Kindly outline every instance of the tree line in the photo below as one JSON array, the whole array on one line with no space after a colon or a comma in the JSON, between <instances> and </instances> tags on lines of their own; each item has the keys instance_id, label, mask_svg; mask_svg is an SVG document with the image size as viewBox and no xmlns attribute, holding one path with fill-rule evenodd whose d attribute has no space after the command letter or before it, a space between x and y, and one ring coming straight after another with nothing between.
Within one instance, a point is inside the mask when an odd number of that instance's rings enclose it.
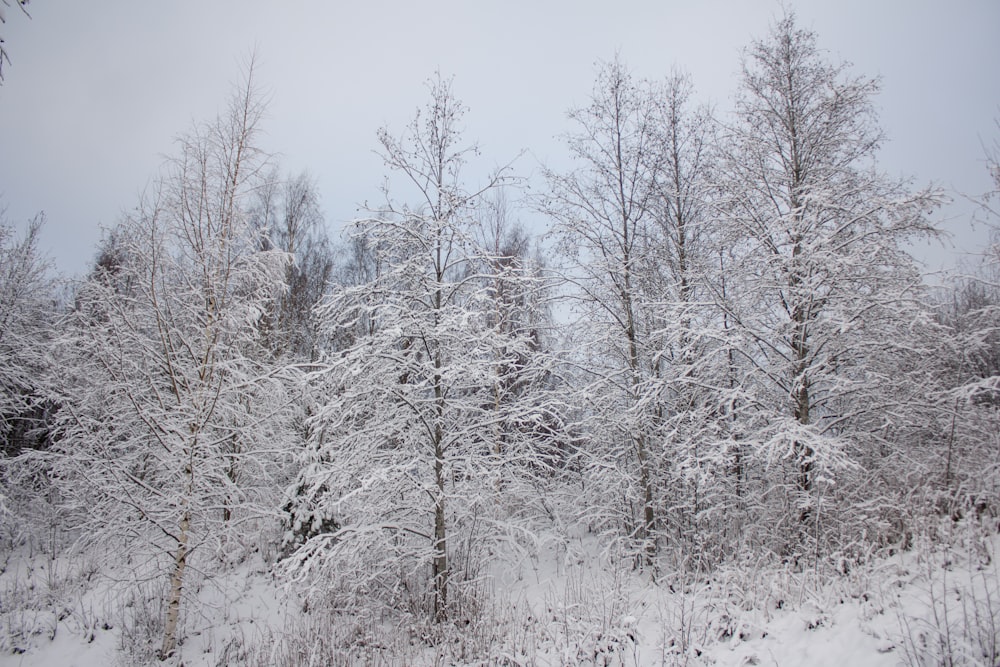
<instances>
[{"instance_id":1,"label":"tree line","mask_svg":"<svg viewBox=\"0 0 1000 667\"><path fill-rule=\"evenodd\" d=\"M314 181L307 175L287 175L259 146L263 108L251 70L220 116L184 133L160 177L103 240L89 275L60 292L38 248L39 218L20 239L9 223L0 228L0 425L5 529L14 541L55 522L88 545L115 543L162 586L167 605L159 654L174 654L190 570L209 570L246 557L261 537L281 544L276 570L341 610L371 608L419 614L437 623L469 617L482 599L478 583L496 559L530 553L547 530L586 530L599 536L609 553L656 578L675 571L707 573L754 558L843 574L886 549L908 547L915 517L931 512L996 514L1000 475L997 245L984 263L943 289L928 288L907 247L913 239L940 235L931 218L943 195L886 177L876 159L883 136L872 104L879 83L827 59L810 33L787 15L744 51L733 110L723 117L698 104L690 78L676 72L659 81L639 80L617 59L599 66L588 103L568 113L567 170L544 169L544 192L523 199L549 226L536 238L515 221L513 200L523 195L511 165L471 183L467 163L479 149L461 133L465 109L446 78L431 79L429 100L401 132L382 128L376 139L390 177L384 202L350 224L340 243L328 239Z\"/></svg>"}]
</instances>

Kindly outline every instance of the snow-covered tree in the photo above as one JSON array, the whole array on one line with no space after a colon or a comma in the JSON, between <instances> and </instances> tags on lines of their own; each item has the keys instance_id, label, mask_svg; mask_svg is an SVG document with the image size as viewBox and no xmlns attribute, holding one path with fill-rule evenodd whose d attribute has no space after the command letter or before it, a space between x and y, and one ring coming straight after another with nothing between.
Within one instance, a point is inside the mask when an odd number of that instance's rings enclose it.
<instances>
[{"instance_id":1,"label":"snow-covered tree","mask_svg":"<svg viewBox=\"0 0 1000 667\"><path fill-rule=\"evenodd\" d=\"M120 222L93 275L78 287L74 307L64 321L56 353L64 366L57 437L51 450L39 457L82 522L83 536L91 541L121 540L129 557L147 556L167 585L161 657L175 652L184 589L193 561L237 549L247 524L278 504L272 490L283 484L275 479L284 446L286 405L284 386L266 360L259 323L281 290L288 257L284 253L261 251L247 214L267 158L256 145L262 107L252 88L252 71L244 86L234 93L226 113L213 122L199 125L179 139L179 151L152 192Z\"/></svg>"},{"instance_id":2,"label":"snow-covered tree","mask_svg":"<svg viewBox=\"0 0 1000 667\"><path fill-rule=\"evenodd\" d=\"M258 202L252 213L252 224L259 229L263 248L283 251L292 258L286 269L285 283L287 287L275 304L275 310L267 316L265 324L275 353L290 355L302 360L311 360L317 353L316 328L312 309L319 303L334 268L334 255L328 238L315 182L306 172L282 179L274 169L258 190Z\"/></svg>"},{"instance_id":3,"label":"snow-covered tree","mask_svg":"<svg viewBox=\"0 0 1000 667\"><path fill-rule=\"evenodd\" d=\"M926 456L927 482L942 491L937 500L938 508L956 515L974 507L978 513L988 510L995 513L1000 501L997 473L1000 469L1000 348L1000 210L996 206L1000 191L1000 142L987 149L987 167L992 178L992 189L979 199L983 220L989 231L987 246L938 291L936 318L941 327L936 352L936 370L940 379L937 410L937 429Z\"/></svg>"},{"instance_id":4,"label":"snow-covered tree","mask_svg":"<svg viewBox=\"0 0 1000 667\"><path fill-rule=\"evenodd\" d=\"M532 238L521 225L511 219L512 209L505 190L497 189L479 213L476 238L481 253L480 268L489 301L488 321L499 336L509 336L515 341L527 336L529 340L528 353L511 354L503 349L497 351L496 383L493 390L495 411L500 412L531 396L537 396L551 387L552 376L537 373L538 360L551 349L553 324L549 304L551 296L551 280L546 274L546 261L539 248L532 245ZM549 435L554 436L562 430L561 419L553 412L546 417L554 421L547 423L535 421L530 424L497 423L494 439L495 455L502 458L508 441L514 442L525 428L532 431L549 429Z\"/></svg>"},{"instance_id":5,"label":"snow-covered tree","mask_svg":"<svg viewBox=\"0 0 1000 667\"><path fill-rule=\"evenodd\" d=\"M625 473L621 480L612 480L602 473L596 481L624 487L604 489L608 498L624 498L624 507L602 509L613 513L607 521L623 531L651 555L656 521L652 453L653 412L647 404L656 351L651 340L648 291L643 279L655 262L647 241L654 221L654 184L659 172L660 150L651 97L632 77L623 64L616 61L600 67L589 105L568 113L578 129L565 140L578 168L565 174L546 172L549 188L540 205L553 222L553 233L565 264L563 271L579 320L572 326L581 338L573 342L583 354L579 360L579 401L592 438L590 460L598 471L612 465Z\"/></svg>"},{"instance_id":6,"label":"snow-covered tree","mask_svg":"<svg viewBox=\"0 0 1000 667\"><path fill-rule=\"evenodd\" d=\"M49 266L39 249L39 237L44 221L40 214L28 223L22 236L13 225L0 218L0 481L0 521L6 537L21 535L23 530L36 528L51 516L51 507L45 501L41 501L43 519L35 510L38 489L45 485L44 480L34 476L22 477L17 455L24 450L48 447L51 435L51 416L55 407L47 381L52 370L52 359L49 350L56 327L55 285L49 274Z\"/></svg>"},{"instance_id":7,"label":"snow-covered tree","mask_svg":"<svg viewBox=\"0 0 1000 667\"><path fill-rule=\"evenodd\" d=\"M33 441L31 433L38 425L39 410L47 403L42 383L47 370L47 346L51 338L54 315L54 285L48 274L48 264L40 253L39 238L43 223L43 216L36 216L27 226L22 238L13 225L0 219L0 437L3 454L16 454L25 443Z\"/></svg>"},{"instance_id":8,"label":"snow-covered tree","mask_svg":"<svg viewBox=\"0 0 1000 667\"><path fill-rule=\"evenodd\" d=\"M911 331L926 315L916 300L920 277L904 246L916 234L933 233L924 215L936 204L930 193L913 193L878 172L875 157L882 137L871 101L878 88L877 81L848 75L846 66L830 64L816 46L816 35L797 26L791 14L777 23L765 40L755 42L745 54L734 119L724 134L724 217L730 232L733 261L727 274L726 316L739 337L740 384L755 413L754 453L769 469L766 486L781 488L780 468L786 460L794 466L794 475L785 488L799 518L813 526L817 504L824 493L833 493L836 475L876 450L898 423L900 389L908 382L898 372L906 355L921 353Z\"/></svg>"},{"instance_id":9,"label":"snow-covered tree","mask_svg":"<svg viewBox=\"0 0 1000 667\"><path fill-rule=\"evenodd\" d=\"M690 565L718 558L719 537L730 522L719 515L723 507L733 510L732 496L739 492L739 446L731 431L733 406L729 353L725 338L725 316L715 306L715 295L724 279L724 266L720 265L721 246L713 208L715 149L713 143L713 120L707 108L694 106L692 82L678 71L652 87L654 130L659 141L652 205L654 221L643 240L651 259L639 280L650 302L647 313L653 356L651 385L658 431L654 457L659 498L658 540L674 547L671 554Z\"/></svg>"},{"instance_id":10,"label":"snow-covered tree","mask_svg":"<svg viewBox=\"0 0 1000 667\"><path fill-rule=\"evenodd\" d=\"M389 204L353 226L354 247L364 250L355 284L334 286L319 312L322 323L344 347L332 351L314 380L322 388L324 400L311 427L313 435L294 494L300 501L291 508L293 532L311 536L288 561L291 572L300 578L319 566L331 595L351 594L398 607L414 600L428 605L436 622L463 612L462 582L478 573L482 553L516 525L501 496L519 467L542 460L535 454L546 431L528 426L546 422L545 407L518 394L543 372L534 360L535 341L528 327L497 318L497 280L514 282L518 271L482 246L478 215L484 195L506 180L502 172L489 178L483 187L470 191L463 181L463 165L476 148L462 143L461 124L465 109L452 93L449 82L438 79L431 83L431 100L400 139L383 129L378 135L386 165L412 189L418 201L412 206Z\"/></svg>"}]
</instances>

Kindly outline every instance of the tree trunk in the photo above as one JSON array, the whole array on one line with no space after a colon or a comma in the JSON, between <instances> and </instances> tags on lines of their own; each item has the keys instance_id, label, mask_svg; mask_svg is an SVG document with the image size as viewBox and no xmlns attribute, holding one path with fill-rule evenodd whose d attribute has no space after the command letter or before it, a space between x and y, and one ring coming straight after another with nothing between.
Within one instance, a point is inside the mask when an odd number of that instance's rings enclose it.
<instances>
[{"instance_id":1,"label":"tree trunk","mask_svg":"<svg viewBox=\"0 0 1000 667\"><path fill-rule=\"evenodd\" d=\"M631 279L631 257L628 249L630 243L629 222L626 218L623 222L623 242L624 252L622 265L623 273L621 299L626 319L625 335L628 348L628 361L632 378L631 383L630 409L635 407L639 402L639 394L641 390L641 365L639 356ZM640 538L644 543L645 560L647 564L651 564L656 552L656 546L654 538L655 521L653 483L650 467L648 448L644 434L640 432L631 435L635 445L639 469L639 479L643 500L643 520Z\"/></svg>"},{"instance_id":2,"label":"tree trunk","mask_svg":"<svg viewBox=\"0 0 1000 667\"><path fill-rule=\"evenodd\" d=\"M797 293L802 287L805 279L796 271L792 271L789 284L792 293L797 301L792 310L792 318L794 329L791 345L795 361L792 380L794 406L793 415L798 423L806 427L810 422L810 412L811 408L809 386L810 321L812 320L812 302ZM799 464L798 479L799 490L807 497L812 489L812 472L814 452L813 447L797 440L794 444L794 451ZM801 236L796 236L794 242L791 259L796 260L803 253ZM808 506L801 511L800 518L804 523L810 516L810 510ZM791 201L794 210L800 210L800 205L793 189ZM796 170L794 183L798 182L799 178ZM795 219L799 222L798 212Z\"/></svg>"},{"instance_id":3,"label":"tree trunk","mask_svg":"<svg viewBox=\"0 0 1000 667\"><path fill-rule=\"evenodd\" d=\"M800 346L796 346L796 353L800 358L800 368L796 378L797 385L794 391L794 416L800 425L808 425L810 421L810 406L809 381L804 368L805 358L807 351L804 344L800 344ZM806 498L810 495L813 484L813 460L815 452L811 446L800 441L794 441L794 448L795 455L799 466L797 483L800 491ZM802 509L799 520L804 523L811 518L811 507L807 504Z\"/></svg>"},{"instance_id":4,"label":"tree trunk","mask_svg":"<svg viewBox=\"0 0 1000 667\"><path fill-rule=\"evenodd\" d=\"M188 542L190 518L189 512L185 512L180 523L177 547L175 552L174 565L170 580L170 590L165 621L163 642L160 654L160 660L165 660L171 657L175 652L177 643L177 630L185 569L188 552Z\"/></svg>"},{"instance_id":5,"label":"tree trunk","mask_svg":"<svg viewBox=\"0 0 1000 667\"><path fill-rule=\"evenodd\" d=\"M189 459L184 472L187 478L184 498L182 502L183 511L179 522L174 564L170 577L170 590L167 604L163 641L159 658L165 661L175 653L177 642L177 628L182 597L184 577L189 551L188 543L190 530L191 512L189 505L194 489L194 452L197 446L196 428L192 425L191 429L194 435L189 454Z\"/></svg>"},{"instance_id":6,"label":"tree trunk","mask_svg":"<svg viewBox=\"0 0 1000 667\"><path fill-rule=\"evenodd\" d=\"M636 440L640 472L640 483L643 494L643 524L642 537L646 543L644 548L647 565L651 563L656 551L656 546L654 536L655 522L653 488L649 467L648 454L644 437L640 435Z\"/></svg>"},{"instance_id":7,"label":"tree trunk","mask_svg":"<svg viewBox=\"0 0 1000 667\"><path fill-rule=\"evenodd\" d=\"M436 622L443 622L447 617L449 570L447 551L447 533L446 529L445 500L446 483L444 469L445 460L443 443L444 435L442 424L444 416L444 394L441 384L441 375L442 362L439 353L435 358L434 390L437 407L437 423L434 430L434 466L436 499L434 513L434 535L432 572L433 576L434 616ZM440 292L436 296L436 305L440 306L441 301Z\"/></svg>"},{"instance_id":8,"label":"tree trunk","mask_svg":"<svg viewBox=\"0 0 1000 667\"><path fill-rule=\"evenodd\" d=\"M447 614L449 571L447 551L447 540L445 516L445 483L443 467L444 459L440 441L435 444L435 477L437 497L435 504L434 525L433 585L435 622L440 622L446 620Z\"/></svg>"}]
</instances>

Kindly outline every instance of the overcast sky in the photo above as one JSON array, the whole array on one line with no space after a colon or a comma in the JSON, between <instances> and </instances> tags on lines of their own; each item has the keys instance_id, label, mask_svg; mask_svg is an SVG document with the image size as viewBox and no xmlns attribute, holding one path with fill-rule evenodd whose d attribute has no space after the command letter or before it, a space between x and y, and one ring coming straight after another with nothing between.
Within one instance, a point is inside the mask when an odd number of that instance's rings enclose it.
<instances>
[{"instance_id":1,"label":"overcast sky","mask_svg":"<svg viewBox=\"0 0 1000 667\"><path fill-rule=\"evenodd\" d=\"M385 171L374 151L379 126L400 130L427 98L426 80L437 71L454 78L453 89L470 109L466 119L467 138L478 141L489 164L505 163L524 149L531 151L516 163L518 173L532 175L540 164L565 165L565 151L556 136L568 130L565 110L587 102L597 62L619 55L638 77L657 78L677 67L691 74L699 97L723 113L729 109L742 47L762 35L783 9L775 0L521 1L434 1L294 2L175 0L171 2L32 0L29 19L10 7L0 31L11 56L0 91L0 191L8 220L21 224L40 210L46 213L45 247L64 274L82 273L91 262L102 225L111 226L154 176L177 135L219 113L248 53L257 48L260 79L270 98L264 148L280 153L285 170L308 170L318 182L328 222L335 233L364 200L376 201ZM883 89L876 101L889 140L880 156L884 170L976 196L989 188L982 147L1000 138L995 122L1000 104L1000 4L997 0L789 1L802 25L814 30L833 61L852 61L855 73L881 77ZM970 232L968 204L941 214L960 249L975 250L986 236ZM923 252L932 264L951 262L954 252Z\"/></svg>"}]
</instances>

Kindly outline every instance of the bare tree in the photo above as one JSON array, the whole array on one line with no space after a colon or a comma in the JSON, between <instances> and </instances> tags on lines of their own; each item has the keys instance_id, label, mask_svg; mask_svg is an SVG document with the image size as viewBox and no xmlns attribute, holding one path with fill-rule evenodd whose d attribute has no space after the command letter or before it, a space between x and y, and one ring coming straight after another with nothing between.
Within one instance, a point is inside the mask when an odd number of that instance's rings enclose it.
<instances>
[{"instance_id":1,"label":"bare tree","mask_svg":"<svg viewBox=\"0 0 1000 667\"><path fill-rule=\"evenodd\" d=\"M652 208L654 219L642 241L651 260L639 280L651 303L646 313L652 350L653 421L657 424L656 475L659 492L659 533L664 542L678 542L673 552L691 566L719 558L717 537L726 522L717 521L716 508L730 503L732 493L738 494L738 447L729 431L728 401L729 379L724 315L712 304L724 272L719 265L720 237L714 209L715 149L713 143L713 119L708 109L694 105L692 84L688 76L676 71L651 89L657 148L649 152L656 163Z\"/></svg>"},{"instance_id":2,"label":"bare tree","mask_svg":"<svg viewBox=\"0 0 1000 667\"><path fill-rule=\"evenodd\" d=\"M0 85L3 81L3 68L5 61L8 65L10 62L4 39L0 36ZM6 15L3 7L10 7L10 0L2 0L3 6L0 6L0 24L6 24ZM31 0L16 0L17 7L27 16L29 16L26 8Z\"/></svg>"},{"instance_id":3,"label":"bare tree","mask_svg":"<svg viewBox=\"0 0 1000 667\"><path fill-rule=\"evenodd\" d=\"M51 338L55 312L55 287L48 273L50 267L39 249L39 239L44 220L40 214L29 222L23 236L18 238L15 227L0 219L0 370L0 436L4 444L2 450L6 455L14 455L31 439L30 433L37 424L38 408L45 403L45 391L41 384L48 368L46 349Z\"/></svg>"},{"instance_id":4,"label":"bare tree","mask_svg":"<svg viewBox=\"0 0 1000 667\"><path fill-rule=\"evenodd\" d=\"M334 255L328 238L315 182L305 172L282 179L274 169L258 190L258 203L252 213L252 224L260 231L262 248L284 251L292 258L286 270L286 289L275 304L275 311L269 314L265 323L272 341L272 346L277 354L291 354L300 359L311 360L317 356L316 327L312 314L313 309L320 301L334 270Z\"/></svg>"},{"instance_id":5,"label":"bare tree","mask_svg":"<svg viewBox=\"0 0 1000 667\"><path fill-rule=\"evenodd\" d=\"M919 347L905 334L913 322L925 317L916 297L920 278L904 244L916 234L934 233L924 214L937 203L931 192L913 193L877 172L875 155L882 138L871 101L879 86L873 79L849 76L845 65L828 64L817 47L815 34L798 27L790 14L776 24L767 39L753 43L745 55L734 121L724 132L725 219L735 232L730 246L734 249L725 306L727 317L742 340L738 350L746 371L740 383L761 419L756 434L756 453L772 464L791 458L796 467L793 497L802 521L811 525L823 485L876 447L886 421L894 423L900 405L893 402L901 385L890 369L904 367L895 361Z\"/></svg>"},{"instance_id":6,"label":"bare tree","mask_svg":"<svg viewBox=\"0 0 1000 667\"><path fill-rule=\"evenodd\" d=\"M598 468L608 458L621 461L633 479L622 492L609 492L638 506L638 516L620 516L615 522L651 556L655 550L656 504L652 455L652 411L647 400L657 352L652 339L650 306L653 299L646 279L656 261L649 241L652 227L656 224L656 184L661 175L663 159L652 96L645 85L636 84L622 63L615 61L600 67L589 106L569 112L578 129L565 140L579 168L563 175L548 170L549 189L540 207L554 221L554 234L565 261L564 275L580 315L579 332L587 337L577 343L590 353L580 368L586 368L580 402L587 405L585 416L593 420Z\"/></svg>"},{"instance_id":7,"label":"bare tree","mask_svg":"<svg viewBox=\"0 0 1000 667\"><path fill-rule=\"evenodd\" d=\"M354 226L356 245L372 258L358 263L357 284L335 286L320 311L326 329L345 332L344 346L329 356L315 378L325 399L313 421L313 436L295 492L306 503L293 511L298 524L326 522L330 532L315 533L288 561L292 571L304 577L317 562L326 563L327 585L355 600L382 599L397 610L401 588L428 604L432 620L440 622L463 610L462 584L478 572L482 551L504 539L513 519L499 478L534 458L532 447L543 436L538 429L509 430L508 425L543 421L545 407L516 395L543 372L531 362L534 342L527 327L498 315L497 285L513 288L516 277L503 252L491 255L480 243L484 236L478 215L483 197L506 179L505 173L493 174L479 190L467 190L461 172L473 148L462 143L461 124L465 109L453 95L449 81L437 79L431 83L431 99L401 138L379 131L382 154L392 173L411 186L418 202L412 207L390 202ZM426 590L420 575L426 567L430 574Z\"/></svg>"},{"instance_id":8,"label":"bare tree","mask_svg":"<svg viewBox=\"0 0 1000 667\"><path fill-rule=\"evenodd\" d=\"M58 443L38 459L51 468L68 503L80 513L88 540L123 539L130 555L146 551L167 582L165 619L160 656L165 659L175 652L188 569L195 558L211 556L211 545L238 545L240 528L277 502L271 494L284 436L284 385L275 379L273 369L264 364L259 316L280 292L287 258L285 253L260 251L248 219L249 203L267 160L255 142L263 109L253 90L252 67L243 86L233 95L226 113L214 122L200 125L179 139L179 154L169 162L155 190L117 228L114 240L94 274L80 286L57 349L65 368Z\"/></svg>"}]
</instances>

